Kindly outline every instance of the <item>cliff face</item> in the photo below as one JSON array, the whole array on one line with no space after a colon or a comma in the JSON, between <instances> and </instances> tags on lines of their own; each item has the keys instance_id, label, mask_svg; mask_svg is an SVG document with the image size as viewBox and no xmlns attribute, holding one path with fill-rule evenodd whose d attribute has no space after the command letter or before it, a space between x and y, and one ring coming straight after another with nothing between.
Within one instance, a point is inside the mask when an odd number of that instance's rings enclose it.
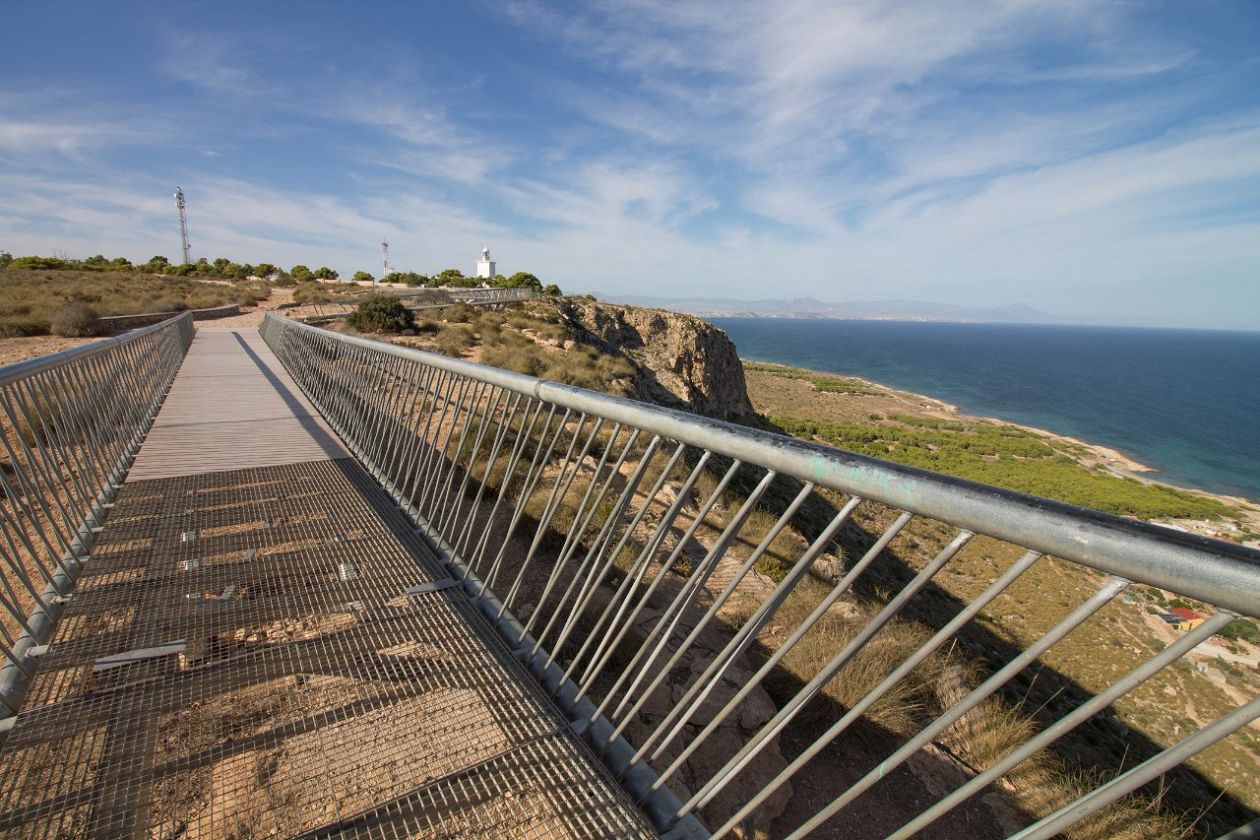
<instances>
[{"instance_id":1,"label":"cliff face","mask_svg":"<svg viewBox=\"0 0 1260 840\"><path fill-rule=\"evenodd\" d=\"M689 315L588 301L566 299L560 303L560 309L578 341L627 358L637 369L635 388L639 399L722 419L736 421L751 419L755 414L747 393L743 369L734 344L724 332L711 324Z\"/></svg>"}]
</instances>

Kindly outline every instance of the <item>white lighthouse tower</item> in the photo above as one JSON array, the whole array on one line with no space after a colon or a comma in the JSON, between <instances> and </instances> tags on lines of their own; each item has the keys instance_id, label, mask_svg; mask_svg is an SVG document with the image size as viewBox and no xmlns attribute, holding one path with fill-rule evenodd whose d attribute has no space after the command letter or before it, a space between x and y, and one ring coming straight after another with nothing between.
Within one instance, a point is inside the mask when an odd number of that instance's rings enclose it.
<instances>
[{"instance_id":1,"label":"white lighthouse tower","mask_svg":"<svg viewBox=\"0 0 1260 840\"><path fill-rule=\"evenodd\" d=\"M476 264L476 277L490 279L496 276L496 266L495 261L491 260L489 247L485 247L481 253L481 257Z\"/></svg>"}]
</instances>

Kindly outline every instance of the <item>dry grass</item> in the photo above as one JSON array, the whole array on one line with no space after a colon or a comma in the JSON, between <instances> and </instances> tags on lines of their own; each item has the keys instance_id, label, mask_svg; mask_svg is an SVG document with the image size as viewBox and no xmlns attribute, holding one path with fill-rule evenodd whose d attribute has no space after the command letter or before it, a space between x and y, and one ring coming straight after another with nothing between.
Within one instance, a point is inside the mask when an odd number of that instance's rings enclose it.
<instances>
[{"instance_id":1,"label":"dry grass","mask_svg":"<svg viewBox=\"0 0 1260 840\"><path fill-rule=\"evenodd\" d=\"M265 284L245 281L230 283L201 281L188 278L117 272L0 269L0 336L40 335L48 332L51 319L63 308L74 303L87 305L103 316L208 308L235 302L245 306L255 305L268 297L269 291Z\"/></svg>"}]
</instances>

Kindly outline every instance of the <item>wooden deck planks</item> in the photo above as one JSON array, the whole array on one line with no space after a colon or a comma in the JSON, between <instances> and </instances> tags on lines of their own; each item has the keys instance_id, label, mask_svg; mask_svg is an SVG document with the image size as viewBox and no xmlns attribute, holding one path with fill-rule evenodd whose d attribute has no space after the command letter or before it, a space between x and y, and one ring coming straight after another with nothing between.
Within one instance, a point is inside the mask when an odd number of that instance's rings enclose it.
<instances>
[{"instance_id":1,"label":"wooden deck planks","mask_svg":"<svg viewBox=\"0 0 1260 840\"><path fill-rule=\"evenodd\" d=\"M131 482L348 457L334 433L312 407L255 329L218 329L199 327L191 348L128 476Z\"/></svg>"}]
</instances>

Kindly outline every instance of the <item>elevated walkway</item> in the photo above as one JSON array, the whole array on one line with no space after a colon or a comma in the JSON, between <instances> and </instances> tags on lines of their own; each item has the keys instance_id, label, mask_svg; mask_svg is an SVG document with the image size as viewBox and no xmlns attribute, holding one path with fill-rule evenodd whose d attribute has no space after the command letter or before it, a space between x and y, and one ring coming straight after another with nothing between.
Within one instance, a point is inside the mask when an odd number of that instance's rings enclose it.
<instances>
[{"instance_id":1,"label":"elevated walkway","mask_svg":"<svg viewBox=\"0 0 1260 840\"><path fill-rule=\"evenodd\" d=\"M202 329L198 334L103 527L0 754L0 836L25 838L464 837L648 837L654 834L627 798L428 552L410 522L346 452L254 331Z\"/></svg>"}]
</instances>

